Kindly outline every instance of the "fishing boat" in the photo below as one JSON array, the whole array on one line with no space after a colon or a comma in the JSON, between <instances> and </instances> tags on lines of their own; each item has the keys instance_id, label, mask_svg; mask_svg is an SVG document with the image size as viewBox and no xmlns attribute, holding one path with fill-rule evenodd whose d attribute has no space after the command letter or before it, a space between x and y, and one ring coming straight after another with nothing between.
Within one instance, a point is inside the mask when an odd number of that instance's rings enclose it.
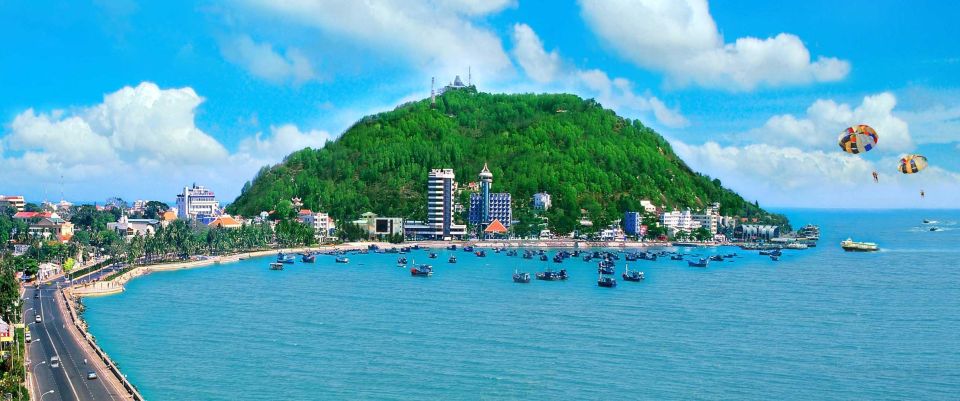
<instances>
[{"instance_id":1,"label":"fishing boat","mask_svg":"<svg viewBox=\"0 0 960 401\"><path fill-rule=\"evenodd\" d=\"M437 254L432 252L427 256L432 259L433 259L437 258Z\"/></svg>"},{"instance_id":2,"label":"fishing boat","mask_svg":"<svg viewBox=\"0 0 960 401\"><path fill-rule=\"evenodd\" d=\"M764 256L778 256L782 255L782 251L779 249L774 249L772 250L763 250L759 251L759 255Z\"/></svg>"},{"instance_id":3,"label":"fishing boat","mask_svg":"<svg viewBox=\"0 0 960 401\"><path fill-rule=\"evenodd\" d=\"M283 263L279 262L273 262L268 266L270 266L270 270L283 270Z\"/></svg>"},{"instance_id":4,"label":"fishing boat","mask_svg":"<svg viewBox=\"0 0 960 401\"><path fill-rule=\"evenodd\" d=\"M548 256L544 254L541 254L540 256L540 260L542 261L546 261L548 260Z\"/></svg>"},{"instance_id":5,"label":"fishing boat","mask_svg":"<svg viewBox=\"0 0 960 401\"><path fill-rule=\"evenodd\" d=\"M432 276L433 273L432 266L424 264L413 267L410 271L412 276L427 277Z\"/></svg>"},{"instance_id":6,"label":"fishing boat","mask_svg":"<svg viewBox=\"0 0 960 401\"><path fill-rule=\"evenodd\" d=\"M598 279L597 285L600 287L611 288L616 287L616 282L615 278L603 276L602 273Z\"/></svg>"},{"instance_id":7,"label":"fishing boat","mask_svg":"<svg viewBox=\"0 0 960 401\"><path fill-rule=\"evenodd\" d=\"M312 253L304 253L301 258L302 262L307 263L314 263L316 258L316 254Z\"/></svg>"},{"instance_id":8,"label":"fishing boat","mask_svg":"<svg viewBox=\"0 0 960 401\"><path fill-rule=\"evenodd\" d=\"M526 252L525 250L522 256L523 259L532 259L534 254L531 251L527 250Z\"/></svg>"},{"instance_id":9,"label":"fishing boat","mask_svg":"<svg viewBox=\"0 0 960 401\"><path fill-rule=\"evenodd\" d=\"M713 255L709 257L710 262L711 261L717 261L722 262L724 259L724 257L720 255Z\"/></svg>"},{"instance_id":10,"label":"fishing boat","mask_svg":"<svg viewBox=\"0 0 960 401\"><path fill-rule=\"evenodd\" d=\"M562 269L558 272L553 271L548 268L546 271L536 273L536 279L540 280L549 281L556 281L569 279L567 273L565 269Z\"/></svg>"},{"instance_id":11,"label":"fishing boat","mask_svg":"<svg viewBox=\"0 0 960 401\"><path fill-rule=\"evenodd\" d=\"M806 243L798 242L794 242L786 245L785 248L789 249L798 250L803 250L808 248L808 246Z\"/></svg>"},{"instance_id":12,"label":"fishing boat","mask_svg":"<svg viewBox=\"0 0 960 401\"><path fill-rule=\"evenodd\" d=\"M924 219L923 222L925 224L934 224L938 222L939 221L927 219Z\"/></svg>"},{"instance_id":13,"label":"fishing boat","mask_svg":"<svg viewBox=\"0 0 960 401\"><path fill-rule=\"evenodd\" d=\"M457 259L455 255L451 255L448 259L448 263L456 263L457 261Z\"/></svg>"},{"instance_id":14,"label":"fishing boat","mask_svg":"<svg viewBox=\"0 0 960 401\"><path fill-rule=\"evenodd\" d=\"M673 255L669 258L672 260L678 261L684 259L683 254L678 254L680 253Z\"/></svg>"},{"instance_id":15,"label":"fishing boat","mask_svg":"<svg viewBox=\"0 0 960 401\"><path fill-rule=\"evenodd\" d=\"M465 246L461 249L465 252L472 252L474 251L474 247L472 246Z\"/></svg>"},{"instance_id":16,"label":"fishing boat","mask_svg":"<svg viewBox=\"0 0 960 401\"><path fill-rule=\"evenodd\" d=\"M585 254L582 258L583 261L588 262L592 260L592 255L588 254L586 256Z\"/></svg>"},{"instance_id":17,"label":"fishing boat","mask_svg":"<svg viewBox=\"0 0 960 401\"><path fill-rule=\"evenodd\" d=\"M644 280L644 273L639 271L630 271L628 265L622 275L623 280L628 281L634 282L638 282Z\"/></svg>"},{"instance_id":18,"label":"fishing boat","mask_svg":"<svg viewBox=\"0 0 960 401\"><path fill-rule=\"evenodd\" d=\"M517 251L515 250L509 250L506 252L506 256L515 256L517 255Z\"/></svg>"},{"instance_id":19,"label":"fishing boat","mask_svg":"<svg viewBox=\"0 0 960 401\"><path fill-rule=\"evenodd\" d=\"M636 253L630 253L625 256L625 260L628 261L637 261L639 257Z\"/></svg>"},{"instance_id":20,"label":"fishing boat","mask_svg":"<svg viewBox=\"0 0 960 401\"><path fill-rule=\"evenodd\" d=\"M530 283L531 279L531 277L529 273L524 272L520 272L515 270L515 272L513 275L513 281L516 283Z\"/></svg>"},{"instance_id":21,"label":"fishing boat","mask_svg":"<svg viewBox=\"0 0 960 401\"><path fill-rule=\"evenodd\" d=\"M699 260L697 261L688 261L688 265L691 267L708 267L709 259L703 258L699 258Z\"/></svg>"},{"instance_id":22,"label":"fishing boat","mask_svg":"<svg viewBox=\"0 0 960 401\"><path fill-rule=\"evenodd\" d=\"M878 251L879 249L876 243L866 242L860 242L854 241L850 238L841 242L841 246L845 251L850 252L867 252Z\"/></svg>"},{"instance_id":23,"label":"fishing boat","mask_svg":"<svg viewBox=\"0 0 960 401\"><path fill-rule=\"evenodd\" d=\"M562 255L560 254L558 254L554 256L553 261L556 263L562 263L564 259Z\"/></svg>"},{"instance_id":24,"label":"fishing boat","mask_svg":"<svg viewBox=\"0 0 960 401\"><path fill-rule=\"evenodd\" d=\"M603 274L615 274L615 270L613 266L611 265L607 265L601 262L598 266L598 273Z\"/></svg>"},{"instance_id":25,"label":"fishing boat","mask_svg":"<svg viewBox=\"0 0 960 401\"><path fill-rule=\"evenodd\" d=\"M344 264L349 263L349 258L348 258L344 256L340 256L335 259L335 262L338 263Z\"/></svg>"},{"instance_id":26,"label":"fishing boat","mask_svg":"<svg viewBox=\"0 0 960 401\"><path fill-rule=\"evenodd\" d=\"M367 246L368 251L369 250L373 250L375 251L379 249L379 246L375 244L371 244Z\"/></svg>"},{"instance_id":27,"label":"fishing boat","mask_svg":"<svg viewBox=\"0 0 960 401\"><path fill-rule=\"evenodd\" d=\"M455 244L453 244L449 246L448 245L447 250L451 250L455 251L457 249L457 245Z\"/></svg>"},{"instance_id":28,"label":"fishing boat","mask_svg":"<svg viewBox=\"0 0 960 401\"><path fill-rule=\"evenodd\" d=\"M938 227L932 227L928 230L932 232L938 231L942 230Z\"/></svg>"},{"instance_id":29,"label":"fishing boat","mask_svg":"<svg viewBox=\"0 0 960 401\"><path fill-rule=\"evenodd\" d=\"M295 259L293 255L285 255L284 253L280 252L279 252L277 256L277 262L287 264L291 264L295 263Z\"/></svg>"},{"instance_id":30,"label":"fishing boat","mask_svg":"<svg viewBox=\"0 0 960 401\"><path fill-rule=\"evenodd\" d=\"M401 257L397 259L397 264L400 265L406 265L408 261L406 257Z\"/></svg>"},{"instance_id":31,"label":"fishing boat","mask_svg":"<svg viewBox=\"0 0 960 401\"><path fill-rule=\"evenodd\" d=\"M483 250L479 250L475 252L475 255L478 257L486 257L486 252Z\"/></svg>"}]
</instances>

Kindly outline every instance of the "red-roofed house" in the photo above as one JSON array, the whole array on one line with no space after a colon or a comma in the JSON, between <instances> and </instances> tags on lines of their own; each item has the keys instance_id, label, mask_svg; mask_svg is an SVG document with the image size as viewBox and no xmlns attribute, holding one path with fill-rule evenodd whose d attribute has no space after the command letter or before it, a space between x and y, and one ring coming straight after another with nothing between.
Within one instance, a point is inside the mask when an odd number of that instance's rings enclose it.
<instances>
[{"instance_id":1,"label":"red-roofed house","mask_svg":"<svg viewBox=\"0 0 960 401\"><path fill-rule=\"evenodd\" d=\"M66 242L73 237L74 232L74 228L73 224L67 221L63 220L60 216L55 213L39 213L35 216L40 219L30 224L29 230L32 235L39 236L46 238L52 236L56 237L60 242Z\"/></svg>"},{"instance_id":2,"label":"red-roofed house","mask_svg":"<svg viewBox=\"0 0 960 401\"><path fill-rule=\"evenodd\" d=\"M22 211L15 213L13 216L14 219L29 220L31 219L38 218L40 213L36 212L31 212Z\"/></svg>"},{"instance_id":3,"label":"red-roofed house","mask_svg":"<svg viewBox=\"0 0 960 401\"><path fill-rule=\"evenodd\" d=\"M213 228L218 228L216 227L233 229L234 228L238 228L243 225L235 219L229 215L222 215L219 216L208 224L208 227Z\"/></svg>"}]
</instances>

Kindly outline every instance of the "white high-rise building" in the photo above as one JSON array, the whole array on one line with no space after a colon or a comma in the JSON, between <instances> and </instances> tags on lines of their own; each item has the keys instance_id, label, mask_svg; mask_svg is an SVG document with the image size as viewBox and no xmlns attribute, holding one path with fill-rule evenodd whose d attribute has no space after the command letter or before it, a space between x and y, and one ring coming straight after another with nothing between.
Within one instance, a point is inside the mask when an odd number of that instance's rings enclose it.
<instances>
[{"instance_id":1,"label":"white high-rise building","mask_svg":"<svg viewBox=\"0 0 960 401\"><path fill-rule=\"evenodd\" d=\"M177 195L176 204L179 218L188 219L196 219L198 215L213 216L220 213L220 205L215 196L214 192L204 187L193 184L193 187L184 187L182 193Z\"/></svg>"},{"instance_id":2,"label":"white high-rise building","mask_svg":"<svg viewBox=\"0 0 960 401\"><path fill-rule=\"evenodd\" d=\"M455 198L454 194L456 187L454 170L450 169L432 169L428 175L427 196L427 225L429 229L427 235L437 239L443 239L464 236L467 226L455 224L453 219Z\"/></svg>"},{"instance_id":3,"label":"white high-rise building","mask_svg":"<svg viewBox=\"0 0 960 401\"><path fill-rule=\"evenodd\" d=\"M670 235L681 230L689 233L701 227L700 222L694 218L694 214L688 209L684 211L678 211L666 212L661 215L661 223L668 231Z\"/></svg>"},{"instance_id":4,"label":"white high-rise building","mask_svg":"<svg viewBox=\"0 0 960 401\"><path fill-rule=\"evenodd\" d=\"M315 213L309 210L304 209L299 212L299 220L304 224L313 228L317 239L322 242L326 240L333 235L336 225L334 221L327 213L317 212Z\"/></svg>"}]
</instances>

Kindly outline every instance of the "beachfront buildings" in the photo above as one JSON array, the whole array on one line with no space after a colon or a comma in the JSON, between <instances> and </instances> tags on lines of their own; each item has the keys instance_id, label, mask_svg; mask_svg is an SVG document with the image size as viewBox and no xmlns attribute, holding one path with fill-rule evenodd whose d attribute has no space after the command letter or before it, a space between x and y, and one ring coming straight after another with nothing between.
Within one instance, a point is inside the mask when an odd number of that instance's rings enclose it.
<instances>
[{"instance_id":1,"label":"beachfront buildings","mask_svg":"<svg viewBox=\"0 0 960 401\"><path fill-rule=\"evenodd\" d=\"M668 235L672 236L681 230L690 233L700 228L705 228L712 234L717 234L722 218L719 213L720 207L719 203L713 203L701 213L694 213L689 209L682 211L676 211L661 213L660 220L661 225L667 228Z\"/></svg>"},{"instance_id":2,"label":"beachfront buildings","mask_svg":"<svg viewBox=\"0 0 960 401\"><path fill-rule=\"evenodd\" d=\"M737 226L734 230L734 237L744 240L758 240L760 239L769 240L780 236L780 230L779 226L771 225L744 224Z\"/></svg>"},{"instance_id":3,"label":"beachfront buildings","mask_svg":"<svg viewBox=\"0 0 960 401\"><path fill-rule=\"evenodd\" d=\"M426 229L418 233L419 236L437 239L449 239L462 237L466 231L466 225L455 224L454 217L456 206L454 197L457 187L454 170L450 169L433 169L428 173L427 192L427 214Z\"/></svg>"},{"instance_id":4,"label":"beachfront buildings","mask_svg":"<svg viewBox=\"0 0 960 401\"><path fill-rule=\"evenodd\" d=\"M552 205L552 200L550 194L545 192L540 192L533 195L532 199L533 209L540 210L544 211L549 210Z\"/></svg>"},{"instance_id":5,"label":"beachfront buildings","mask_svg":"<svg viewBox=\"0 0 960 401\"><path fill-rule=\"evenodd\" d=\"M380 238L390 236L403 235L404 229L404 223L402 218L381 217L376 214L371 212L367 212L362 214L360 219L354 220L352 224L357 225L367 233L370 239Z\"/></svg>"},{"instance_id":6,"label":"beachfront buildings","mask_svg":"<svg viewBox=\"0 0 960 401\"><path fill-rule=\"evenodd\" d=\"M646 229L647 227L642 224L643 218L643 214L639 212L625 212L623 222L623 230L626 235L643 237L646 233Z\"/></svg>"},{"instance_id":7,"label":"beachfront buildings","mask_svg":"<svg viewBox=\"0 0 960 401\"><path fill-rule=\"evenodd\" d=\"M336 227L334 220L326 213L318 212L314 212L308 209L300 209L298 216L300 222L312 228L315 232L315 236L319 242L323 242L334 236Z\"/></svg>"},{"instance_id":8,"label":"beachfront buildings","mask_svg":"<svg viewBox=\"0 0 960 401\"><path fill-rule=\"evenodd\" d=\"M19 212L14 215L14 219L23 219L29 221L29 233L35 237L42 237L46 239L54 239L64 243L68 242L74 236L74 225L60 217L56 212L45 212L41 213L31 212Z\"/></svg>"},{"instance_id":9,"label":"beachfront buildings","mask_svg":"<svg viewBox=\"0 0 960 401\"><path fill-rule=\"evenodd\" d=\"M216 198L214 192L204 187L194 184L190 187L184 187L182 192L176 196L177 213L180 218L189 219L196 219L199 217L220 215L220 207L219 202Z\"/></svg>"},{"instance_id":10,"label":"beachfront buildings","mask_svg":"<svg viewBox=\"0 0 960 401\"><path fill-rule=\"evenodd\" d=\"M24 211L26 202L23 196L15 195L0 195L0 210L7 208L12 209L14 213Z\"/></svg>"},{"instance_id":11,"label":"beachfront buildings","mask_svg":"<svg viewBox=\"0 0 960 401\"><path fill-rule=\"evenodd\" d=\"M701 226L700 222L696 219L694 219L693 214L690 209L682 211L675 210L661 214L660 219L661 225L666 228L669 236L674 236L677 232L684 231L688 233L700 228Z\"/></svg>"},{"instance_id":12,"label":"beachfront buildings","mask_svg":"<svg viewBox=\"0 0 960 401\"><path fill-rule=\"evenodd\" d=\"M122 215L117 222L107 223L107 228L113 230L122 238L129 239L137 235L146 236L146 235L155 233L157 228L160 224L160 220L150 219L130 219L127 215Z\"/></svg>"},{"instance_id":13,"label":"beachfront buildings","mask_svg":"<svg viewBox=\"0 0 960 401\"><path fill-rule=\"evenodd\" d=\"M480 183L480 191L477 193L472 193L470 199L469 222L483 229L494 221L498 221L506 227L509 227L512 222L512 210L511 195L508 193L491 193L493 175L485 162L482 170L479 175Z\"/></svg>"},{"instance_id":14,"label":"beachfront buildings","mask_svg":"<svg viewBox=\"0 0 960 401\"><path fill-rule=\"evenodd\" d=\"M223 214L218 216L208 223L207 222L207 227L212 228L216 228L233 229L242 227L242 223L231 216L226 214Z\"/></svg>"}]
</instances>

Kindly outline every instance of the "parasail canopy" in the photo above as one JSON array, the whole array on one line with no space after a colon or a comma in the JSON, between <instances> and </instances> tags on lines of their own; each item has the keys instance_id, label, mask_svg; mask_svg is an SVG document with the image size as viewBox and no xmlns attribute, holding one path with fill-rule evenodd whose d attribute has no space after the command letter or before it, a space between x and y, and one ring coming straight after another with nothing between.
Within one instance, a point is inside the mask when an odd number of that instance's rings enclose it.
<instances>
[{"instance_id":1,"label":"parasail canopy","mask_svg":"<svg viewBox=\"0 0 960 401\"><path fill-rule=\"evenodd\" d=\"M901 158L898 168L899 171L904 174L913 174L923 170L929 165L926 157L921 155L910 154Z\"/></svg>"},{"instance_id":2,"label":"parasail canopy","mask_svg":"<svg viewBox=\"0 0 960 401\"><path fill-rule=\"evenodd\" d=\"M848 153L857 154L869 151L877 145L878 141L878 136L875 130L871 127L867 125L856 125L845 129L841 134L838 141L841 149Z\"/></svg>"}]
</instances>

